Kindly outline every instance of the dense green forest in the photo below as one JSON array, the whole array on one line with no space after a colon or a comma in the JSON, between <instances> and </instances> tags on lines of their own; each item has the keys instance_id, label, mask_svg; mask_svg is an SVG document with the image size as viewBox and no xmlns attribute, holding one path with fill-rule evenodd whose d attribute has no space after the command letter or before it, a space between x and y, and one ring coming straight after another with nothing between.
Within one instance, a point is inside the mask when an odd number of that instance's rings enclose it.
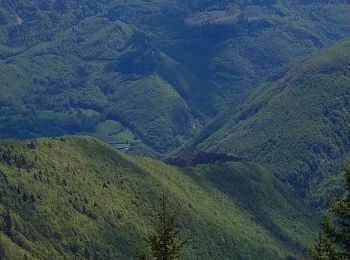
<instances>
[{"instance_id":1,"label":"dense green forest","mask_svg":"<svg viewBox=\"0 0 350 260\"><path fill-rule=\"evenodd\" d=\"M213 165L202 165L185 169L177 168L152 159L141 157L133 157L117 152L112 148L90 137L64 137L19 141L1 141L0 150L0 247L5 253L6 259L52 259L132 259L137 250L142 250L146 247L142 239L152 227L154 223L153 215L163 191L168 195L170 205L177 211L178 220L186 231L193 238L183 252L183 259L236 259L285 259L288 255L302 258L306 255L305 247L311 240L317 228L317 219L314 212L292 193L290 189L257 164L249 162L230 162Z\"/></svg>"},{"instance_id":2,"label":"dense green forest","mask_svg":"<svg viewBox=\"0 0 350 260\"><path fill-rule=\"evenodd\" d=\"M308 57L274 72L244 103L218 119L186 148L191 150L193 146L197 149L235 154L252 159L263 164L277 176L291 184L295 190L317 204L322 203L326 195L336 194L343 180L342 176L338 174L344 166L349 154L349 131L350 125L349 118L350 76L349 71L350 49L350 40L345 40L327 49L319 51Z\"/></svg>"},{"instance_id":3,"label":"dense green forest","mask_svg":"<svg viewBox=\"0 0 350 260\"><path fill-rule=\"evenodd\" d=\"M309 259L308 250L320 228L319 219L329 196L335 197L343 192L342 170L349 160L350 142L350 4L345 0L46 0L0 0L0 259L10 260L75 259L135 259L139 252L152 259L147 239L156 225L155 211L163 194L183 231L179 235L185 234L191 238L181 250L180 259ZM319 240L335 243L331 233L325 230Z\"/></svg>"},{"instance_id":4,"label":"dense green forest","mask_svg":"<svg viewBox=\"0 0 350 260\"><path fill-rule=\"evenodd\" d=\"M81 133L91 134L111 143L127 144L134 153L153 154L162 153L172 150L194 135L216 114L242 101L252 89L276 68L340 39L349 34L348 14L350 9L346 1L330 1L326 3L317 1L165 1L98 1L56 0L44 1L2 0L0 6L0 70L2 77L0 84L1 121L0 126L1 137L13 137L22 138Z\"/></svg>"}]
</instances>

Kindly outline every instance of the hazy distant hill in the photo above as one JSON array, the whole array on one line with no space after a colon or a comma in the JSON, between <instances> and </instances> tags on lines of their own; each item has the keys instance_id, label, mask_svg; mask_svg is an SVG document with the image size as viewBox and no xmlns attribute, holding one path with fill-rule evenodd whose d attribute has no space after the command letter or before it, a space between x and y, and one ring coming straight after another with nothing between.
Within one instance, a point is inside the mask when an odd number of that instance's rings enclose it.
<instances>
[{"instance_id":1,"label":"hazy distant hill","mask_svg":"<svg viewBox=\"0 0 350 260\"><path fill-rule=\"evenodd\" d=\"M349 154L350 144L349 138L350 120L350 88L350 40L345 40L335 45L318 52L293 64L272 73L266 82L261 85L243 104L219 118L193 142L197 149L219 152L228 152L253 159L264 165L282 179L288 182L302 194L308 194L313 200L321 197L328 191L336 191L339 182L340 170Z\"/></svg>"},{"instance_id":2,"label":"hazy distant hill","mask_svg":"<svg viewBox=\"0 0 350 260\"><path fill-rule=\"evenodd\" d=\"M178 146L185 140L192 136L217 113L242 101L252 89L277 67L349 35L348 13L350 9L346 1L254 1L139 1L100 1L54 0L46 1L2 0L0 7L0 70L2 78L0 84L0 127L1 137L25 137L74 133L91 133L106 141L127 147L136 152L149 153L166 152Z\"/></svg>"}]
</instances>

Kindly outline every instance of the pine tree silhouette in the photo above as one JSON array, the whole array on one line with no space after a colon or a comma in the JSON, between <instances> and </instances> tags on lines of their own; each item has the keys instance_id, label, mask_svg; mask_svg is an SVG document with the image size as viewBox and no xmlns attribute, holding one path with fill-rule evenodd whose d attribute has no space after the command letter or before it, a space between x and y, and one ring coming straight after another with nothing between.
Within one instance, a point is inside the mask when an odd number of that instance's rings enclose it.
<instances>
[{"instance_id":1,"label":"pine tree silhouette","mask_svg":"<svg viewBox=\"0 0 350 260\"><path fill-rule=\"evenodd\" d=\"M158 260L168 260L179 259L182 250L184 246L188 243L189 239L181 240L179 236L182 230L179 226L177 222L176 214L168 209L168 204L164 192L163 192L161 200L160 205L156 213L157 218L158 222L154 229L145 239L152 253L153 257ZM146 259L145 255L139 255L139 259Z\"/></svg>"}]
</instances>

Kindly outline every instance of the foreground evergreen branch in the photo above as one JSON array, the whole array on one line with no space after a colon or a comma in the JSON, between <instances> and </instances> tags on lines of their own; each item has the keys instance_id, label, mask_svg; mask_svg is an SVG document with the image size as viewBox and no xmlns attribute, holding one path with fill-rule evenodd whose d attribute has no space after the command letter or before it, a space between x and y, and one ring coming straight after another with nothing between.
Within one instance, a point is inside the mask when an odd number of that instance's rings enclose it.
<instances>
[{"instance_id":1,"label":"foreground evergreen branch","mask_svg":"<svg viewBox=\"0 0 350 260\"><path fill-rule=\"evenodd\" d=\"M322 221L322 230L319 235L315 242L314 246L311 253L314 260L346 260L350 259L350 169L347 169L345 173L346 183L346 190L344 196L338 196L334 201L330 203L330 207L329 211L330 215L325 216Z\"/></svg>"}]
</instances>

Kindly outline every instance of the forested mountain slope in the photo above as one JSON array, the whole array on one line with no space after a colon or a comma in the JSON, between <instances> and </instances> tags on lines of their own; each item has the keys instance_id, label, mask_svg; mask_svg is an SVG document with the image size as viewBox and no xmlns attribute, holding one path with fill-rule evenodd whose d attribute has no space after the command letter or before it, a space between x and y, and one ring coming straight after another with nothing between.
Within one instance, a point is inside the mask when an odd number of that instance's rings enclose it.
<instances>
[{"instance_id":1,"label":"forested mountain slope","mask_svg":"<svg viewBox=\"0 0 350 260\"><path fill-rule=\"evenodd\" d=\"M282 179L290 183L300 193L317 200L328 191L336 192L339 173L349 155L350 103L350 39L341 42L329 48L319 51L307 58L274 72L244 103L216 121L211 128L206 129L192 144L198 149L219 152L232 153L252 159L261 163ZM215 130L215 126L221 126L219 130Z\"/></svg>"},{"instance_id":2,"label":"forested mountain slope","mask_svg":"<svg viewBox=\"0 0 350 260\"><path fill-rule=\"evenodd\" d=\"M183 253L183 259L274 259L284 259L288 256L294 256L300 259L305 257L305 246L310 240L315 230L315 214L293 195L287 187L257 164L246 162L230 162L213 165L200 165L194 168L182 169L173 167L152 159L130 156L122 154L94 139L87 137L63 137L21 141L0 141L0 247L3 259L133 259L137 250L146 250L142 238L155 223L154 211L164 190L169 200L170 207L178 213L178 221L184 228L186 235L193 237Z\"/></svg>"},{"instance_id":3,"label":"forested mountain slope","mask_svg":"<svg viewBox=\"0 0 350 260\"><path fill-rule=\"evenodd\" d=\"M90 133L110 143L123 144L132 150L144 153L164 153L178 146L185 140L192 136L217 113L240 102L260 82L274 69L288 62L349 35L348 15L350 8L346 1L179 1L121 1L33 0L27 1L0 0L0 69L1 73L0 90L0 127L1 137L25 137L55 135L70 133Z\"/></svg>"}]
</instances>

